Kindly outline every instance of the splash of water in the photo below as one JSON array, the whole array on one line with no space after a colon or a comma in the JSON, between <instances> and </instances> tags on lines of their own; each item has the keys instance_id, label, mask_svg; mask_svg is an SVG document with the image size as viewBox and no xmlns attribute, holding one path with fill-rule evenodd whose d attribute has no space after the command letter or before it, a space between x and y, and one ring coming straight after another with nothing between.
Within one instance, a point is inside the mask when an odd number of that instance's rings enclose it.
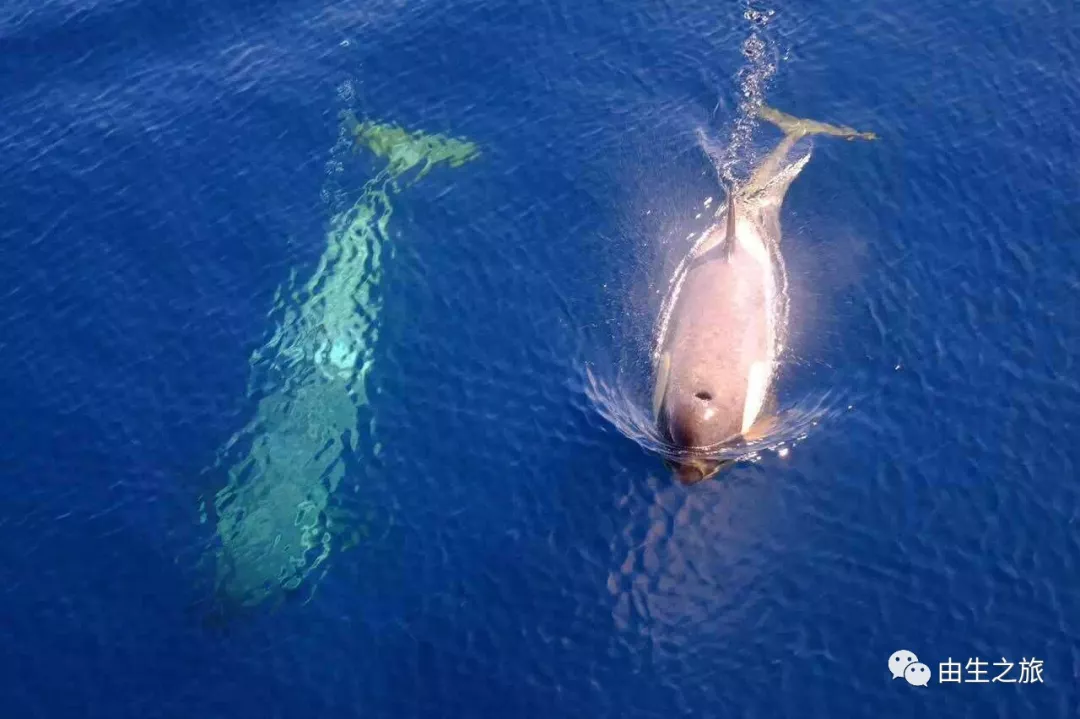
<instances>
[{"instance_id":1,"label":"splash of water","mask_svg":"<svg viewBox=\"0 0 1080 719\"><path fill-rule=\"evenodd\" d=\"M219 596L241 606L252 606L321 578L336 542L354 530L335 519L329 503L345 477L346 459L363 449L377 456L378 448L368 405L368 388L380 326L382 262L391 248L388 228L393 212L392 196L405 184L414 184L439 164L457 167L478 157L478 147L465 140L408 131L394 125L360 121L346 112L328 171L330 176L323 195L332 206L345 207L330 219L325 249L312 276L300 285L294 273L276 294L273 313L280 319L272 338L252 355L248 397L258 400L253 418L219 450L214 469L227 472L228 484L203 502L204 518L216 522L216 545L211 554ZM387 162L362 188L351 204L336 179L351 148L364 148Z\"/></svg>"}]
</instances>

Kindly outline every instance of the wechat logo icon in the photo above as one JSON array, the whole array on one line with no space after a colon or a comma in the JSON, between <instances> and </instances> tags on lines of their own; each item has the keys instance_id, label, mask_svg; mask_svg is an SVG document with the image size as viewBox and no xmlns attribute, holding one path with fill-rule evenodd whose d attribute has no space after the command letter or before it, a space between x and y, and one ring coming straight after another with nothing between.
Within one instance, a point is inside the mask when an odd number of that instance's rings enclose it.
<instances>
[{"instance_id":1,"label":"wechat logo icon","mask_svg":"<svg viewBox=\"0 0 1080 719\"><path fill-rule=\"evenodd\" d=\"M903 678L910 684L914 686L927 686L931 678L931 671L927 665L919 662L918 658L913 652L906 650L900 650L895 652L889 657L888 666L893 679Z\"/></svg>"}]
</instances>

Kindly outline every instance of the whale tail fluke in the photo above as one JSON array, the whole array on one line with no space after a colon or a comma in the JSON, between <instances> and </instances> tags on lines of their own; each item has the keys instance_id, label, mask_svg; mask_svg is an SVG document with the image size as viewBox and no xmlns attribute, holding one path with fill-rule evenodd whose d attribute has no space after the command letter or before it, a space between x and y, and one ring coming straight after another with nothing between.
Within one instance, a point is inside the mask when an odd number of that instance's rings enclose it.
<instances>
[{"instance_id":1,"label":"whale tail fluke","mask_svg":"<svg viewBox=\"0 0 1080 719\"><path fill-rule=\"evenodd\" d=\"M874 132L862 132L846 126L839 126L793 116L763 104L757 112L758 117L775 125L787 135L797 139L805 136L819 134L840 137L850 141L858 139L870 141L879 139Z\"/></svg>"},{"instance_id":2,"label":"whale tail fluke","mask_svg":"<svg viewBox=\"0 0 1080 719\"><path fill-rule=\"evenodd\" d=\"M756 197L763 193L770 193L772 204L779 204L789 186L809 158L808 152L799 160L793 162L789 155L798 142L803 138L814 135L828 135L850 140L860 139L869 141L879 139L873 132L862 132L849 127L832 125L808 119L798 118L763 104L757 111L757 116L777 126L786 136L759 165L742 192L747 197Z\"/></svg>"}]
</instances>

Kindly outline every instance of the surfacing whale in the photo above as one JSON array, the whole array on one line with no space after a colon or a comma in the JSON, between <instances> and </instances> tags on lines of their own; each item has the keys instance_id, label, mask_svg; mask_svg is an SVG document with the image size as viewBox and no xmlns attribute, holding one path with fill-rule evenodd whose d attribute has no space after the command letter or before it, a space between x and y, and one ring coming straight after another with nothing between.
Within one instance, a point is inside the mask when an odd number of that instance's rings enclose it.
<instances>
[{"instance_id":1,"label":"surfacing whale","mask_svg":"<svg viewBox=\"0 0 1080 719\"><path fill-rule=\"evenodd\" d=\"M817 134L868 140L876 139L875 134L798 118L764 106L758 115L781 129L785 136L742 186L727 187L727 206L697 242L677 274L660 316L654 360L653 412L660 434L669 443L673 457L668 460L680 482L690 484L710 477L732 461L717 458L717 451L767 434L771 421L770 406L787 324L787 282L780 250L781 232L779 214L787 190L809 160L811 151L789 158L798 139Z\"/></svg>"}]
</instances>

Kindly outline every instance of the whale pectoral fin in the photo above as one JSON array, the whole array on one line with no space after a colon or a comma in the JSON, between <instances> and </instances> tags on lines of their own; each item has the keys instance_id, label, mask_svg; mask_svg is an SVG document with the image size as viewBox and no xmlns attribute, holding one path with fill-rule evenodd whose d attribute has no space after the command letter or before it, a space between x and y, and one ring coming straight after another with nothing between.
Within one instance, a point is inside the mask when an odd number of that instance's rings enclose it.
<instances>
[{"instance_id":1,"label":"whale pectoral fin","mask_svg":"<svg viewBox=\"0 0 1080 719\"><path fill-rule=\"evenodd\" d=\"M750 442L755 442L765 438L779 425L779 419L775 414L769 413L764 413L742 436L745 441Z\"/></svg>"},{"instance_id":2,"label":"whale pectoral fin","mask_svg":"<svg viewBox=\"0 0 1080 719\"><path fill-rule=\"evenodd\" d=\"M772 372L772 364L764 361L753 362L750 368L748 379L741 430L741 434L745 436L754 425L759 416L767 398Z\"/></svg>"},{"instance_id":3,"label":"whale pectoral fin","mask_svg":"<svg viewBox=\"0 0 1080 719\"><path fill-rule=\"evenodd\" d=\"M664 351L657 363L656 370L656 377L652 402L654 421L658 421L660 411L666 391L670 370L670 354Z\"/></svg>"},{"instance_id":4,"label":"whale pectoral fin","mask_svg":"<svg viewBox=\"0 0 1080 719\"><path fill-rule=\"evenodd\" d=\"M779 413L779 404L776 395L770 391L761 409L757 418L750 428L742 435L745 442L756 442L766 438L783 423Z\"/></svg>"}]
</instances>

